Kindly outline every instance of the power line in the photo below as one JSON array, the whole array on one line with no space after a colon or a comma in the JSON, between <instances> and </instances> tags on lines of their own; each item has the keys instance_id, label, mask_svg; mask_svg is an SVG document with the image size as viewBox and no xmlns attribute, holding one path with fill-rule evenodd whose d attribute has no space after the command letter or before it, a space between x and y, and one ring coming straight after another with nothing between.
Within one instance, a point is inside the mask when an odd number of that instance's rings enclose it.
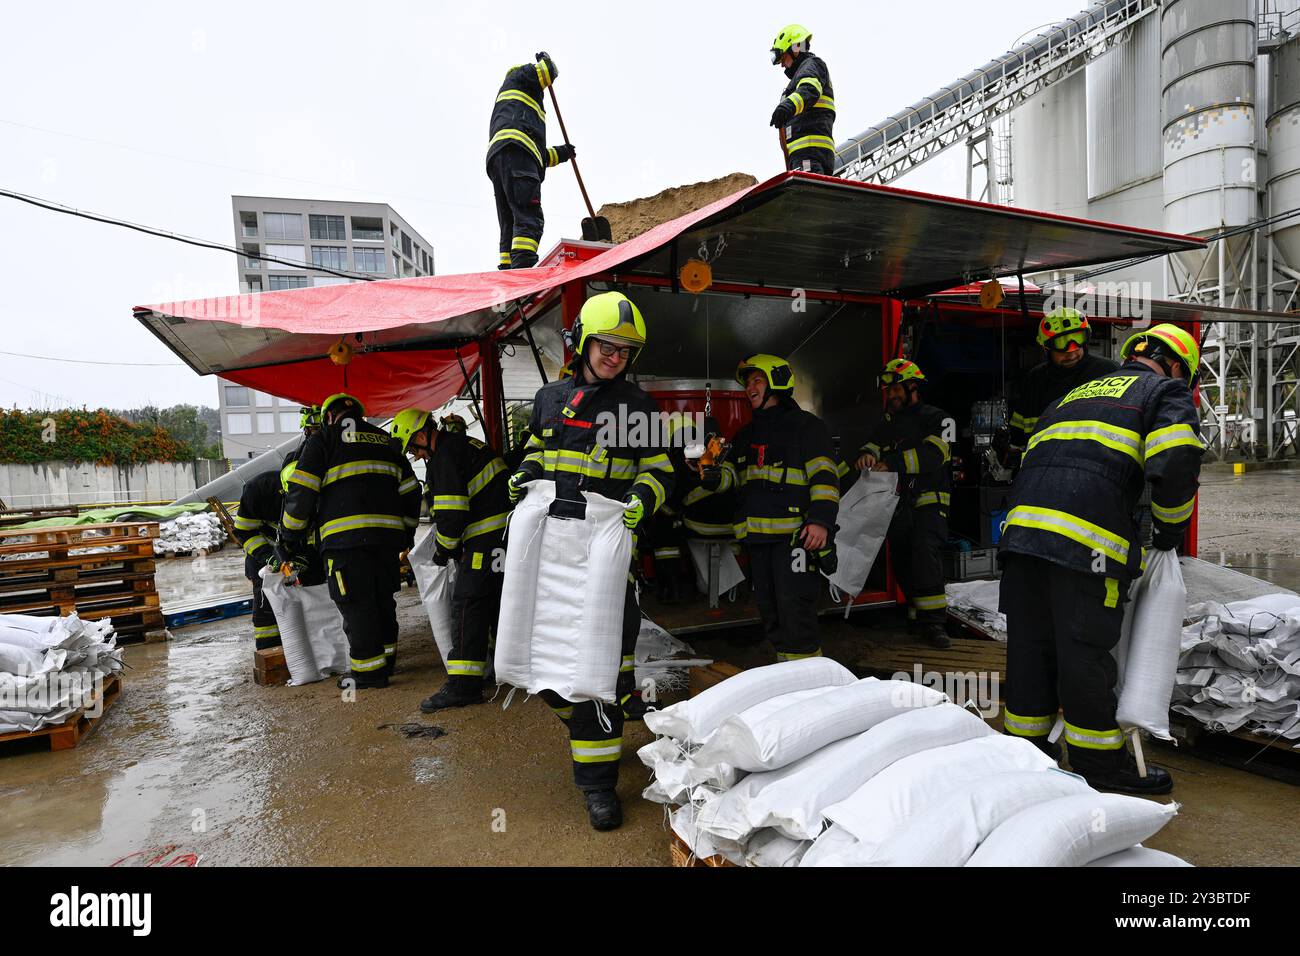
<instances>
[{"instance_id":1,"label":"power line","mask_svg":"<svg viewBox=\"0 0 1300 956\"><path fill-rule=\"evenodd\" d=\"M91 220L198 247L226 252L247 258L282 264L297 269L308 269L352 280L375 281L375 276L352 273L280 258L263 253L251 255L239 248L169 232L151 227L103 216L25 194L0 188L0 195L34 206L67 215Z\"/></svg>"},{"instance_id":2,"label":"power line","mask_svg":"<svg viewBox=\"0 0 1300 956\"><path fill-rule=\"evenodd\" d=\"M151 363L86 360L13 352L0 350L0 355L4 355L29 359L76 364L121 367L127 366L132 367L171 367L178 368L187 367L182 363L175 362L169 363Z\"/></svg>"}]
</instances>

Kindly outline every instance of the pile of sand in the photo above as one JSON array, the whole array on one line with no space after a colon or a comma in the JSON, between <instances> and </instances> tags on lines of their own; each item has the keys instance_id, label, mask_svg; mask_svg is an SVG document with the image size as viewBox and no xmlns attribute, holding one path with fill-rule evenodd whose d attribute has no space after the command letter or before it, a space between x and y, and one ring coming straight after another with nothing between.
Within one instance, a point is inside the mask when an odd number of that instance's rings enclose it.
<instances>
[{"instance_id":1,"label":"pile of sand","mask_svg":"<svg viewBox=\"0 0 1300 956\"><path fill-rule=\"evenodd\" d=\"M613 241L624 242L647 231L656 226L694 211L757 183L756 177L743 173L734 173L721 178L694 184L669 188L651 197L620 203L608 203L599 208L597 215L606 217L610 223Z\"/></svg>"}]
</instances>

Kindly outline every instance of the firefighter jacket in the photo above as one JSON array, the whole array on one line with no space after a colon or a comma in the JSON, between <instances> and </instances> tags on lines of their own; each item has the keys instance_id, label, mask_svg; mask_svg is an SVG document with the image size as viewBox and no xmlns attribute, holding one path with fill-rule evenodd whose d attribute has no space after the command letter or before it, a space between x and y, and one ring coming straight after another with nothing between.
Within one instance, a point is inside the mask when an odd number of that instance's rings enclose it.
<instances>
[{"instance_id":1,"label":"firefighter jacket","mask_svg":"<svg viewBox=\"0 0 1300 956\"><path fill-rule=\"evenodd\" d=\"M488 554L501 543L509 512L507 489L508 472L505 463L495 450L481 441L463 434L441 432L428 467L426 497L435 526L436 544L443 551L455 554L464 546L480 554Z\"/></svg>"},{"instance_id":2,"label":"firefighter jacket","mask_svg":"<svg viewBox=\"0 0 1300 956\"><path fill-rule=\"evenodd\" d=\"M1073 368L1063 368L1047 361L1030 370L1021 386L1018 398L1013 406L1010 424L1010 447L1016 451L1024 451L1043 411L1074 388L1093 379L1114 373L1119 367L1117 362L1087 353Z\"/></svg>"},{"instance_id":3,"label":"firefighter jacket","mask_svg":"<svg viewBox=\"0 0 1300 956\"><path fill-rule=\"evenodd\" d=\"M674 466L675 476L675 490L663 510L683 525L689 535L695 537L731 539L734 532L735 499L734 490L712 489L703 487L698 471L686 462L683 448L673 447L669 454Z\"/></svg>"},{"instance_id":4,"label":"firefighter jacket","mask_svg":"<svg viewBox=\"0 0 1300 956\"><path fill-rule=\"evenodd\" d=\"M786 144L787 158L802 149L826 149L834 153L836 146L833 136L835 109L832 85L828 68L822 59L806 51L799 55L785 72L790 81L782 93L783 100L788 100L794 110L794 115L786 127Z\"/></svg>"},{"instance_id":5,"label":"firefighter jacket","mask_svg":"<svg viewBox=\"0 0 1300 956\"><path fill-rule=\"evenodd\" d=\"M246 555L245 573L252 577L276 555L275 547L279 534L283 496L279 471L273 470L259 474L246 484L240 499L237 512L233 519L236 540Z\"/></svg>"},{"instance_id":6,"label":"firefighter jacket","mask_svg":"<svg viewBox=\"0 0 1300 956\"><path fill-rule=\"evenodd\" d=\"M541 64L535 63L510 67L496 99L490 122L490 137L486 158L488 162L501 150L512 146L532 157L538 164L538 180L543 179L546 169L557 165L567 159L566 153L546 146L546 114L543 106L544 92L539 75Z\"/></svg>"},{"instance_id":7,"label":"firefighter jacket","mask_svg":"<svg viewBox=\"0 0 1300 956\"><path fill-rule=\"evenodd\" d=\"M593 492L617 501L635 493L644 504L646 520L665 504L674 487L674 471L666 450L668 439L657 404L640 388L622 376L612 380L580 384L576 377L567 377L542 387L535 395L526 453L519 469L533 480L543 478L555 481L557 501L582 502L579 492Z\"/></svg>"},{"instance_id":8,"label":"firefighter jacket","mask_svg":"<svg viewBox=\"0 0 1300 956\"><path fill-rule=\"evenodd\" d=\"M305 545L308 528L317 528L322 553L359 548L374 548L401 551L412 546L420 508L420 486L406 457L398 451L387 433L362 419L349 417L322 428L306 441L297 467L289 479L282 520L282 540L299 550Z\"/></svg>"},{"instance_id":9,"label":"firefighter jacket","mask_svg":"<svg viewBox=\"0 0 1300 956\"><path fill-rule=\"evenodd\" d=\"M905 505L915 507L938 505L946 510L951 504L950 470L951 452L949 444L943 436L949 419L944 411L926 404L916 404L904 408L896 414L887 414L860 452L870 454L899 476L898 492Z\"/></svg>"},{"instance_id":10,"label":"firefighter jacket","mask_svg":"<svg viewBox=\"0 0 1300 956\"><path fill-rule=\"evenodd\" d=\"M723 479L718 491L738 490L735 535L755 544L789 542L805 523L819 524L833 533L835 529L839 498L839 479L833 442L827 425L787 396L780 398L776 407L755 409L751 422L740 429L734 438L732 454L723 467Z\"/></svg>"},{"instance_id":11,"label":"firefighter jacket","mask_svg":"<svg viewBox=\"0 0 1300 956\"><path fill-rule=\"evenodd\" d=\"M1100 573L1124 583L1139 575L1142 557L1135 511L1146 478L1153 484L1151 513L1157 532L1182 533L1194 512L1202 450L1196 406L1187 384L1156 374L1140 362L1127 362L1115 373L1075 387L1041 416L1015 483L1000 550L1042 558L1082 572Z\"/></svg>"}]
</instances>

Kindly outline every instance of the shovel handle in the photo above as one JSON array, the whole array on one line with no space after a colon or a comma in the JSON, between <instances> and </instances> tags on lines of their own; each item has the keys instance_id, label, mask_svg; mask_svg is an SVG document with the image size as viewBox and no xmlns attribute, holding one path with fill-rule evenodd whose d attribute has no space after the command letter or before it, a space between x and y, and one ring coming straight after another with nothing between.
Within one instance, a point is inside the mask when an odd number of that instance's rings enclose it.
<instances>
[{"instance_id":1,"label":"shovel handle","mask_svg":"<svg viewBox=\"0 0 1300 956\"><path fill-rule=\"evenodd\" d=\"M576 161L576 156L569 160L573 167L580 190L590 217L595 220L596 215L587 192ZM567 146L569 142L569 138L556 96L553 85L549 85L548 89L551 97L551 101L561 128L562 135Z\"/></svg>"},{"instance_id":2,"label":"shovel handle","mask_svg":"<svg viewBox=\"0 0 1300 956\"><path fill-rule=\"evenodd\" d=\"M785 127L778 127L779 142L782 154L782 167L788 169L788 162L787 137Z\"/></svg>"}]
</instances>

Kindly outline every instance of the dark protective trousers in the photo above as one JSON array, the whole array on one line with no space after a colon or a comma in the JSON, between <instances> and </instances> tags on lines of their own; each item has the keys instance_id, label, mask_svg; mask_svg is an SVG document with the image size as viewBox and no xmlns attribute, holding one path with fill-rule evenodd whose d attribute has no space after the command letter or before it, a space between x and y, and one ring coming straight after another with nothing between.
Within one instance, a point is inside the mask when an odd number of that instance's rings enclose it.
<instances>
[{"instance_id":1,"label":"dark protective trousers","mask_svg":"<svg viewBox=\"0 0 1300 956\"><path fill-rule=\"evenodd\" d=\"M816 600L823 578L805 552L786 543L746 543L745 549L748 556L754 596L765 636L775 647L778 662L820 655L820 642L816 611Z\"/></svg>"},{"instance_id":2,"label":"dark protective trousers","mask_svg":"<svg viewBox=\"0 0 1300 956\"><path fill-rule=\"evenodd\" d=\"M277 621L273 611L263 593L263 585L260 576L255 575L251 578L253 586L252 617L256 650L281 646L281 639Z\"/></svg>"},{"instance_id":3,"label":"dark protective trousers","mask_svg":"<svg viewBox=\"0 0 1300 956\"><path fill-rule=\"evenodd\" d=\"M1116 692L1117 666L1111 651L1119 642L1127 587L1112 578L1072 570L1043 559L1011 553L1005 559L1000 591L1000 608L1007 618L1008 639L1004 726L1008 733L1044 744L1061 709L1063 713L1070 764L1077 773L1106 772L1120 767L1124 760L1123 739L1116 722Z\"/></svg>"},{"instance_id":4,"label":"dark protective trousers","mask_svg":"<svg viewBox=\"0 0 1300 956\"><path fill-rule=\"evenodd\" d=\"M398 629L394 594L400 587L399 553L391 550L365 548L330 551L326 556L330 594L341 612L350 647L351 669L354 675L391 674L395 666Z\"/></svg>"},{"instance_id":5,"label":"dark protective trousers","mask_svg":"<svg viewBox=\"0 0 1300 956\"><path fill-rule=\"evenodd\" d=\"M538 247L544 228L544 217L540 201L541 179L539 168L534 158L521 147L505 146L488 162L488 174L493 184L499 228L499 269L532 267L538 262Z\"/></svg>"},{"instance_id":6,"label":"dark protective trousers","mask_svg":"<svg viewBox=\"0 0 1300 956\"><path fill-rule=\"evenodd\" d=\"M629 581L626 594L623 621L621 662L616 684L617 705L607 705L592 701L572 702L549 690L540 691L540 696L568 728L575 784L582 791L615 788L618 781L624 719L623 707L636 689L634 671L634 651L640 627L640 611L634 585Z\"/></svg>"},{"instance_id":7,"label":"dark protective trousers","mask_svg":"<svg viewBox=\"0 0 1300 956\"><path fill-rule=\"evenodd\" d=\"M816 173L833 177L835 168L835 154L829 149L801 149L787 156L787 163L788 169L792 170Z\"/></svg>"},{"instance_id":8,"label":"dark protective trousers","mask_svg":"<svg viewBox=\"0 0 1300 956\"><path fill-rule=\"evenodd\" d=\"M492 570L494 557L490 550L474 550L471 545L458 563L455 591L453 595L453 626L451 655L447 662L448 679L456 686L473 692L481 689L488 669L490 643L499 615L503 573ZM494 547L501 547L498 539Z\"/></svg>"},{"instance_id":9,"label":"dark protective trousers","mask_svg":"<svg viewBox=\"0 0 1300 956\"><path fill-rule=\"evenodd\" d=\"M914 508L904 501L900 501L895 511L887 534L895 576L908 602L908 618L923 624L944 624L947 605L942 559L942 549L948 537L947 514L941 507L933 504Z\"/></svg>"}]
</instances>

